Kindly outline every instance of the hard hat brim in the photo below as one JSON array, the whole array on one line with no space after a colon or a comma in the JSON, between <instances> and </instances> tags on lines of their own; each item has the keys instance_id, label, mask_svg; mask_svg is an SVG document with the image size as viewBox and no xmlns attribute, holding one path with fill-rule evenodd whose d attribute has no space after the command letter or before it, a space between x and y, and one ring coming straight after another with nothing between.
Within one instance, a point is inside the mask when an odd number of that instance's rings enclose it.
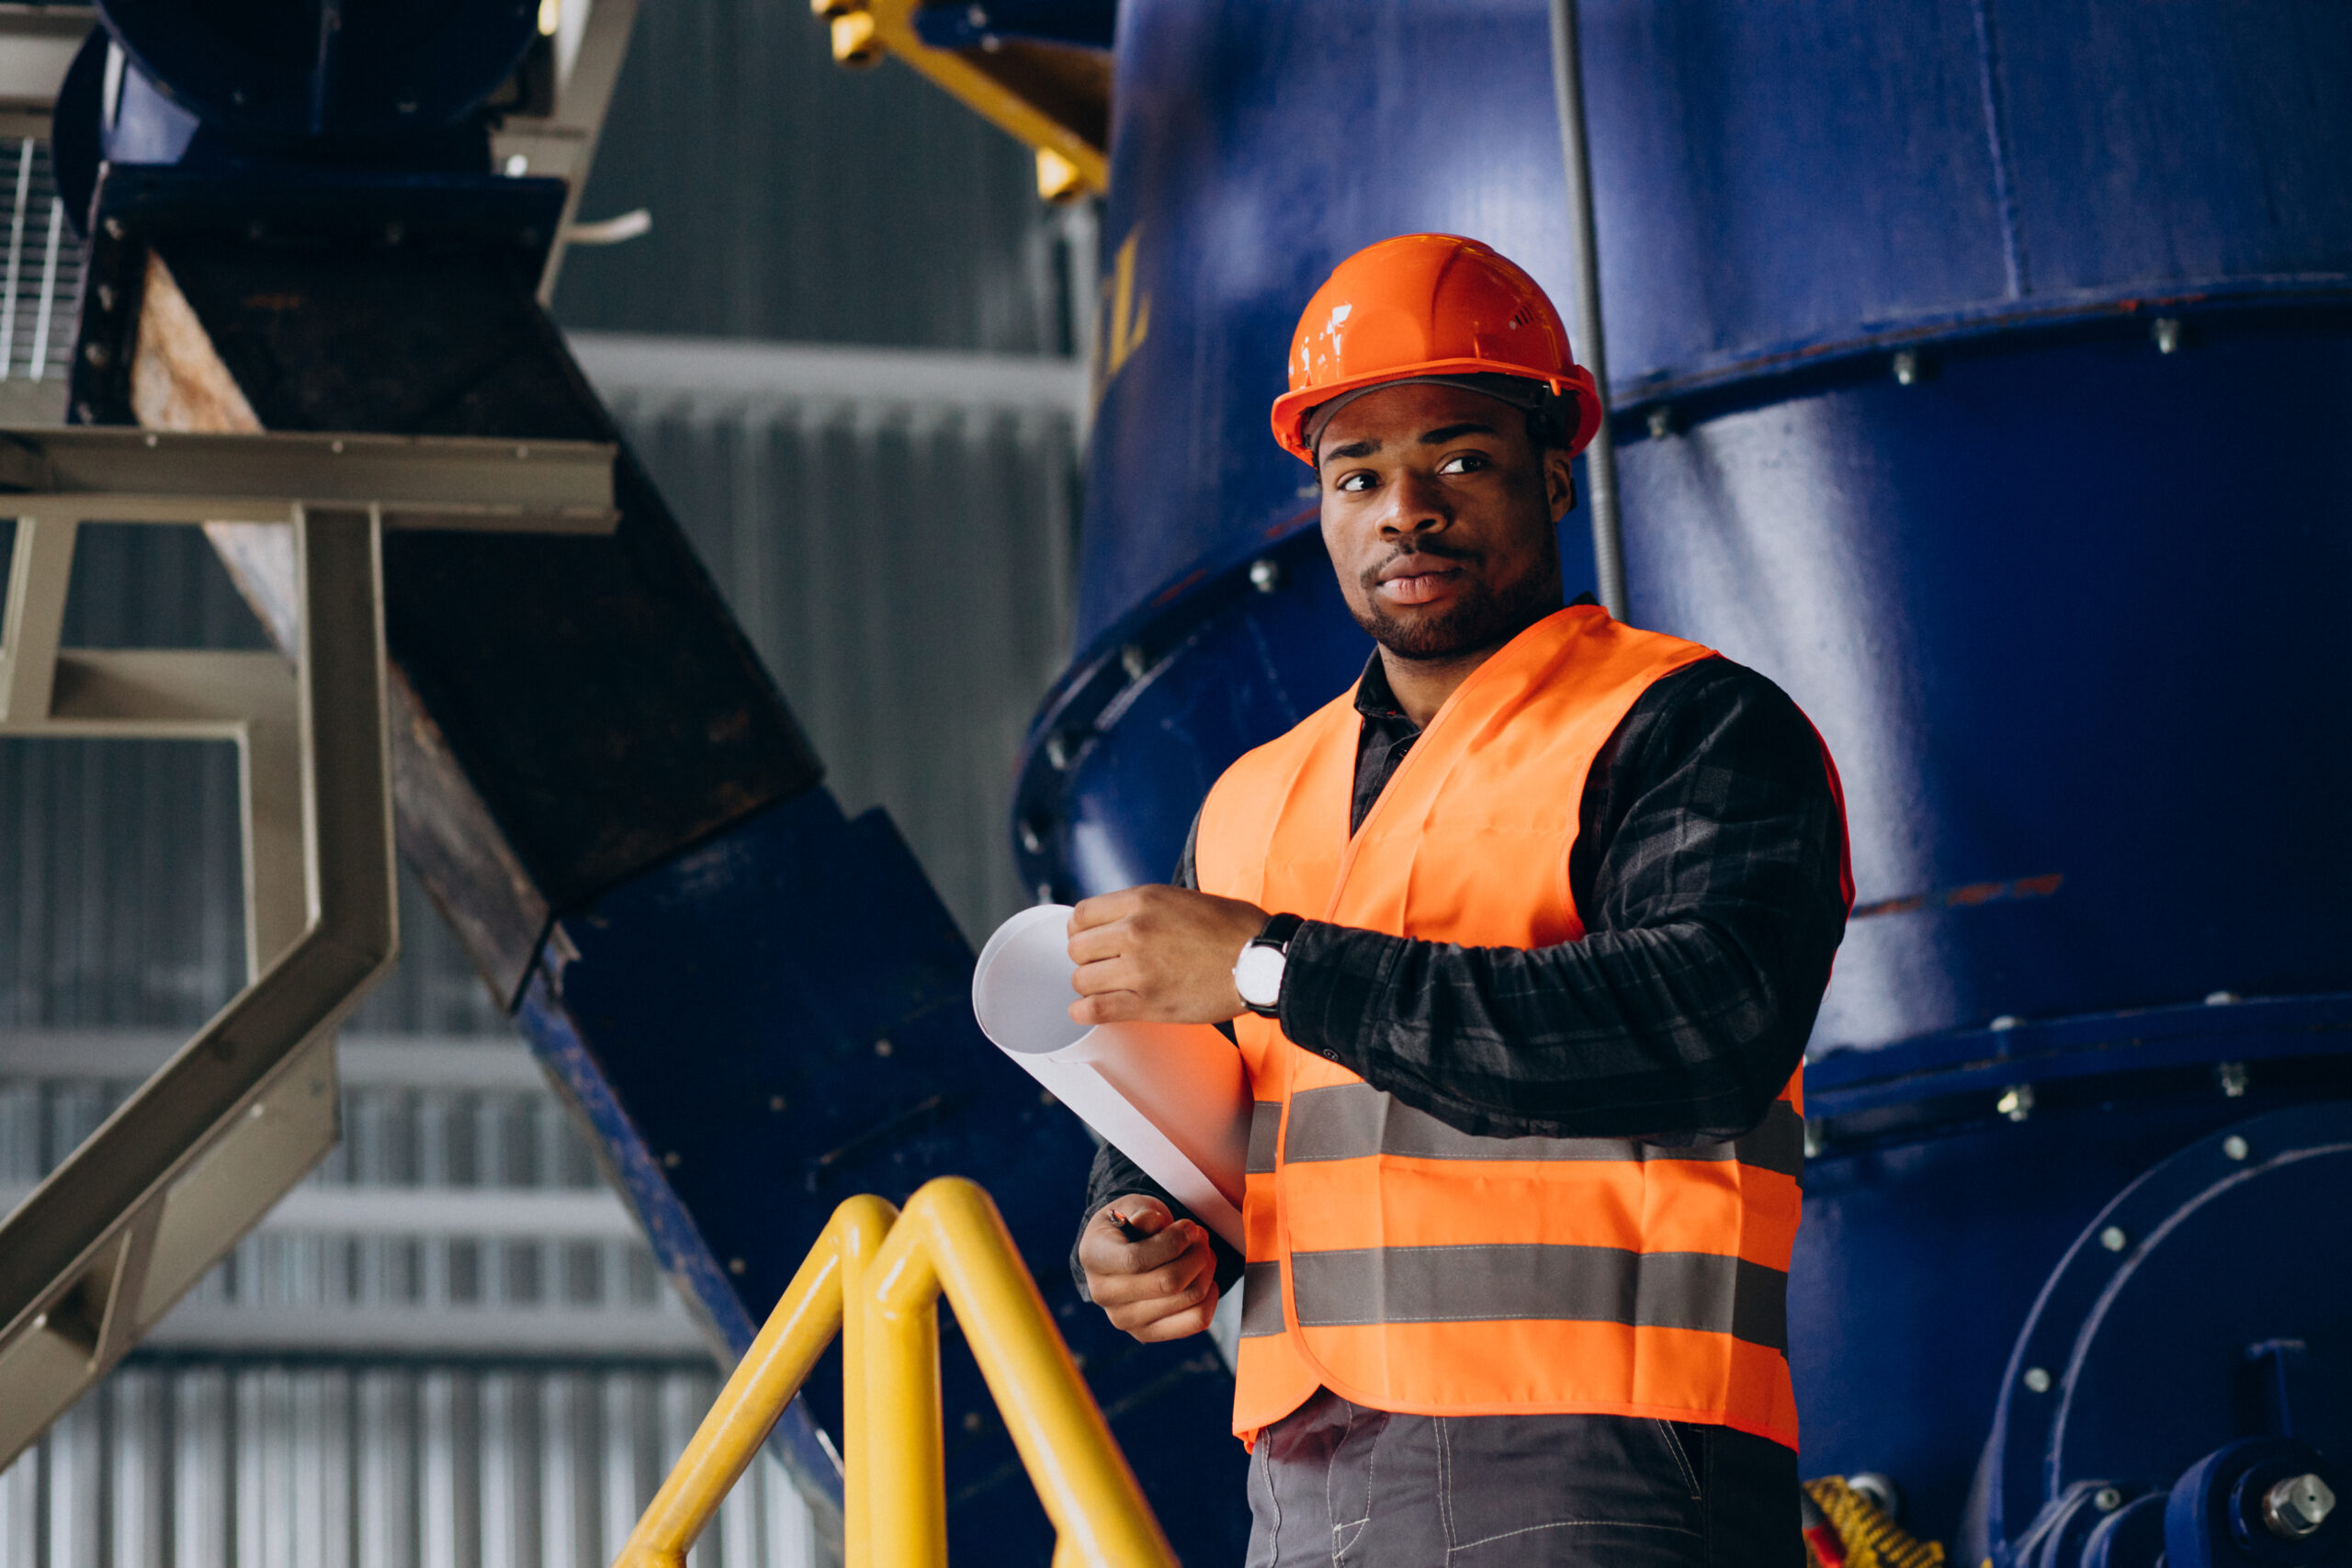
<instances>
[{"instance_id":1,"label":"hard hat brim","mask_svg":"<svg viewBox=\"0 0 2352 1568\"><path fill-rule=\"evenodd\" d=\"M1566 445L1571 457L1584 449L1597 434L1602 415L1600 401L1590 373L1579 365L1565 372L1548 372L1484 358L1470 357L1432 360L1385 368L1378 372L1287 392L1274 401L1270 421L1275 439L1286 450L1313 467L1316 457L1305 436L1304 423L1312 410L1346 394L1387 384L1440 376L1499 374L1544 384L1557 395L1574 396L1577 421Z\"/></svg>"}]
</instances>

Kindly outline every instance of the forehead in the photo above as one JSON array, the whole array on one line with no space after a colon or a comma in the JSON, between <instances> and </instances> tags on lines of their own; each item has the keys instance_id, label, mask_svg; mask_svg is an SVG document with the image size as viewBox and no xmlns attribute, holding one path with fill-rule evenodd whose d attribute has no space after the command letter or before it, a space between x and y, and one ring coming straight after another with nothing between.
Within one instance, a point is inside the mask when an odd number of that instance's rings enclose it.
<instances>
[{"instance_id":1,"label":"forehead","mask_svg":"<svg viewBox=\"0 0 2352 1568\"><path fill-rule=\"evenodd\" d=\"M1339 410L1319 435L1317 449L1370 440L1390 449L1412 443L1427 431L1468 423L1485 423L1506 434L1522 425L1521 412L1499 400L1461 388L1423 383L1380 388L1363 395Z\"/></svg>"}]
</instances>

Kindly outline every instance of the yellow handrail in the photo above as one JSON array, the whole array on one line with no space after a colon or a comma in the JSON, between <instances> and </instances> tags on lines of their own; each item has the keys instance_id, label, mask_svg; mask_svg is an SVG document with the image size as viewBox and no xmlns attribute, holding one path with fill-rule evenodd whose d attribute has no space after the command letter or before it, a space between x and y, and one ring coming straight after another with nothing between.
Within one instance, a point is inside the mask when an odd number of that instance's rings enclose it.
<instances>
[{"instance_id":1,"label":"yellow handrail","mask_svg":"<svg viewBox=\"0 0 2352 1568\"><path fill-rule=\"evenodd\" d=\"M936 1302L947 1296L1057 1535L1054 1568L1175 1568L1175 1559L987 1193L963 1178L939 1178L914 1193L902 1214L876 1196L853 1197L840 1206L631 1535L614 1568L677 1568L835 1333L843 1335L844 1522L846 1568L945 1568L945 1512Z\"/></svg>"}]
</instances>

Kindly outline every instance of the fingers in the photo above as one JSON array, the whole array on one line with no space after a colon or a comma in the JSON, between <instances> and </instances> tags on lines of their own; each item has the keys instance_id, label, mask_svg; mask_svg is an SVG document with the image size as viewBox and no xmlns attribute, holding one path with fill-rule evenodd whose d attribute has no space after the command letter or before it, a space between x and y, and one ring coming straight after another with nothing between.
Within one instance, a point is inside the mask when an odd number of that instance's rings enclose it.
<instances>
[{"instance_id":1,"label":"fingers","mask_svg":"<svg viewBox=\"0 0 2352 1568\"><path fill-rule=\"evenodd\" d=\"M1100 961L1081 963L1073 972L1071 987L1082 997L1114 991L1136 989L1145 978L1144 965L1132 956L1114 954Z\"/></svg>"},{"instance_id":2,"label":"fingers","mask_svg":"<svg viewBox=\"0 0 2352 1568\"><path fill-rule=\"evenodd\" d=\"M1179 1337L1199 1331L1214 1312L1217 1295L1214 1258L1204 1242L1168 1268L1145 1276L1123 1277L1126 1282L1149 1292L1128 1300L1118 1288L1119 1280L1104 1281L1111 1289L1096 1297L1113 1325L1144 1341Z\"/></svg>"},{"instance_id":3,"label":"fingers","mask_svg":"<svg viewBox=\"0 0 2352 1568\"><path fill-rule=\"evenodd\" d=\"M1096 996L1080 998L1070 1006L1068 1012L1074 1021L1088 1027L1144 1018L1146 1014L1141 996L1133 991L1115 991Z\"/></svg>"},{"instance_id":4,"label":"fingers","mask_svg":"<svg viewBox=\"0 0 2352 1568\"><path fill-rule=\"evenodd\" d=\"M1082 900L1074 907L1069 927L1069 934L1074 938L1083 931L1125 919L1136 911L1155 889L1150 886L1141 886L1093 897Z\"/></svg>"},{"instance_id":5,"label":"fingers","mask_svg":"<svg viewBox=\"0 0 2352 1568\"><path fill-rule=\"evenodd\" d=\"M1187 1253L1205 1244L1205 1235L1194 1222L1172 1220L1164 1206L1150 1199L1131 1195L1114 1201L1097 1214L1081 1238L1079 1259L1091 1279L1100 1277L1124 1300L1138 1299L1146 1292L1126 1288L1121 1281L1151 1279L1156 1272L1179 1265ZM1118 1215L1125 1213L1136 1230L1144 1233L1140 1239L1131 1239L1121 1230Z\"/></svg>"},{"instance_id":6,"label":"fingers","mask_svg":"<svg viewBox=\"0 0 2352 1568\"><path fill-rule=\"evenodd\" d=\"M1125 1194L1114 1200L1096 1214L1096 1218L1120 1225L1146 1235L1157 1235L1177 1223L1172 1212L1159 1200L1148 1194Z\"/></svg>"},{"instance_id":7,"label":"fingers","mask_svg":"<svg viewBox=\"0 0 2352 1568\"><path fill-rule=\"evenodd\" d=\"M1206 1331L1213 1318L1219 1298L1212 1279L1206 1295L1198 1303L1144 1325L1125 1330L1140 1343L1156 1343L1186 1337Z\"/></svg>"},{"instance_id":8,"label":"fingers","mask_svg":"<svg viewBox=\"0 0 2352 1568\"><path fill-rule=\"evenodd\" d=\"M1193 1221L1170 1219L1164 1206L1152 1200L1132 1196L1116 1201L1097 1214L1080 1243L1080 1258L1091 1294L1114 1325L1146 1342L1186 1337L1204 1328L1216 1303L1216 1258L1205 1231ZM1119 1227L1122 1213L1136 1230L1161 1227L1140 1240L1129 1241Z\"/></svg>"}]
</instances>

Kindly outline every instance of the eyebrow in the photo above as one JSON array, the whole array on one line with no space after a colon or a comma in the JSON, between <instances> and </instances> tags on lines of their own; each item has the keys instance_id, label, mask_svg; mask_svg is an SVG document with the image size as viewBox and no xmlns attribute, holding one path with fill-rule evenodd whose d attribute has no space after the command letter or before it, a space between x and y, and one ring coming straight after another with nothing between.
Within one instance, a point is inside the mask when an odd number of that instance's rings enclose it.
<instances>
[{"instance_id":1,"label":"eyebrow","mask_svg":"<svg viewBox=\"0 0 2352 1568\"><path fill-rule=\"evenodd\" d=\"M1418 446L1438 446L1470 434L1499 434L1494 427L1483 422L1468 421L1428 431L1418 438ZM1382 443L1376 440L1363 439L1330 448L1317 455L1317 468L1323 460L1362 457L1374 455L1382 449Z\"/></svg>"}]
</instances>

